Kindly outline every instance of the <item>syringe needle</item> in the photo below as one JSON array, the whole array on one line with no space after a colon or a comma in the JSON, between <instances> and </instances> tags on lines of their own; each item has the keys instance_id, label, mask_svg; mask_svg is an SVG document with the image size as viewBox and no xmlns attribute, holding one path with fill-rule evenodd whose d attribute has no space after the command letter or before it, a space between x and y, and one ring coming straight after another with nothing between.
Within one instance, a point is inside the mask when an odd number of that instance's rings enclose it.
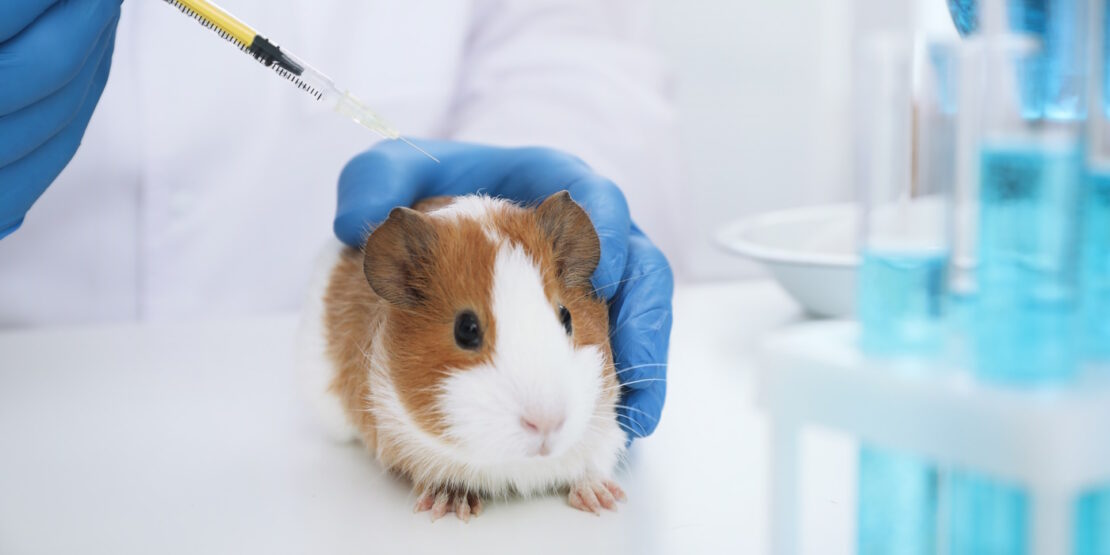
<instances>
[{"instance_id":1,"label":"syringe needle","mask_svg":"<svg viewBox=\"0 0 1110 555\"><path fill-rule=\"evenodd\" d=\"M398 139L402 141L420 152L429 158L437 163L440 163L440 160L429 153L404 137L405 136L398 136Z\"/></svg>"},{"instance_id":2,"label":"syringe needle","mask_svg":"<svg viewBox=\"0 0 1110 555\"><path fill-rule=\"evenodd\" d=\"M327 84L324 88L327 97L333 94L339 98L335 106L335 111L370 129L384 138L400 140L437 163L441 161L403 136L393 127L382 119L348 91L341 92L330 80L322 77L321 81Z\"/></svg>"}]
</instances>

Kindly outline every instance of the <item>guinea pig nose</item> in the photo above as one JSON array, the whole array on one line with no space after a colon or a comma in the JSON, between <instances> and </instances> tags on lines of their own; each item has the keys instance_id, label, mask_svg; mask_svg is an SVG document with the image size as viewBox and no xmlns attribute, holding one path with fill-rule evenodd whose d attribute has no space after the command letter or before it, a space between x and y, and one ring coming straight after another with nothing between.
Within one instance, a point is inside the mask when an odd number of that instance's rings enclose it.
<instances>
[{"instance_id":1,"label":"guinea pig nose","mask_svg":"<svg viewBox=\"0 0 1110 555\"><path fill-rule=\"evenodd\" d=\"M547 435L560 430L565 422L565 416L561 415L529 415L520 417L520 422L523 428L531 433L542 435Z\"/></svg>"}]
</instances>

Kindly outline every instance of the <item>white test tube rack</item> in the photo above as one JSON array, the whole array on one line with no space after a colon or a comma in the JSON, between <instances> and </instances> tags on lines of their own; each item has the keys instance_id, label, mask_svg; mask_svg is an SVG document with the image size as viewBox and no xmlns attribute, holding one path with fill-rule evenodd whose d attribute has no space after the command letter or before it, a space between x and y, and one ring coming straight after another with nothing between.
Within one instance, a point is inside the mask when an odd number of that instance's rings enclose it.
<instances>
[{"instance_id":1,"label":"white test tube rack","mask_svg":"<svg viewBox=\"0 0 1110 555\"><path fill-rule=\"evenodd\" d=\"M1034 554L1072 554L1075 503L1081 493L1110 483L1110 439L1104 434L1110 421L1110 386L1083 382L1051 390L1006 388L979 383L965 372L891 367L922 363L884 361L866 358L857 347L858 324L848 321L816 321L793 326L770 335L764 343L758 379L758 401L771 418L771 547L775 555L795 555L799 545L799 475L800 431L812 424L844 432L866 443L912 452L935 462L940 469L956 466L1023 484L1030 498L1030 545Z\"/></svg>"}]
</instances>

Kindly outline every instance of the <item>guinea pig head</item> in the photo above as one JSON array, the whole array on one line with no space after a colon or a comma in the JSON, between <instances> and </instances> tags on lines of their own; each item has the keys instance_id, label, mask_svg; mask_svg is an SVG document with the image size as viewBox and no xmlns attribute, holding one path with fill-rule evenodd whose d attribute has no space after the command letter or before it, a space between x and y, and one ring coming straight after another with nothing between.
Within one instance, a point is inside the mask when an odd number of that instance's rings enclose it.
<instances>
[{"instance_id":1,"label":"guinea pig head","mask_svg":"<svg viewBox=\"0 0 1110 555\"><path fill-rule=\"evenodd\" d=\"M467 464L539 461L559 457L583 443L599 418L612 420L618 389L609 345L607 306L594 294L590 279L600 259L600 243L588 215L564 192L548 198L533 210L485 197L461 197L449 205L426 214L405 208L396 209L367 239L363 269L372 288L390 307L379 347L386 349L389 370L396 395L419 432Z\"/></svg>"}]
</instances>

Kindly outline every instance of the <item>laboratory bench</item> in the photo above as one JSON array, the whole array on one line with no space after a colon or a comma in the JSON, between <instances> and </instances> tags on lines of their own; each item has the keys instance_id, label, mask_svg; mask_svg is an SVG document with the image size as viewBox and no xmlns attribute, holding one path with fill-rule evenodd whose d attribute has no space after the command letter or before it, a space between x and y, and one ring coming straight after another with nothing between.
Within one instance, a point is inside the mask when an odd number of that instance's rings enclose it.
<instances>
[{"instance_id":1,"label":"laboratory bench","mask_svg":"<svg viewBox=\"0 0 1110 555\"><path fill-rule=\"evenodd\" d=\"M415 498L406 482L384 471L359 444L337 444L326 439L300 398L293 360L297 315L234 320L136 324L0 332L0 553L269 553L767 553L769 549L769 425L755 403L755 368L761 336L805 318L798 306L770 281L680 286L676 292L666 408L654 435L635 442L617 478L629 496L619 510L597 516L571 509L562 496L488 501L482 514L466 524L450 515L433 523L427 513L413 513ZM804 435L801 471L801 553L850 553L853 533L855 443L830 431L810 430Z\"/></svg>"}]
</instances>

